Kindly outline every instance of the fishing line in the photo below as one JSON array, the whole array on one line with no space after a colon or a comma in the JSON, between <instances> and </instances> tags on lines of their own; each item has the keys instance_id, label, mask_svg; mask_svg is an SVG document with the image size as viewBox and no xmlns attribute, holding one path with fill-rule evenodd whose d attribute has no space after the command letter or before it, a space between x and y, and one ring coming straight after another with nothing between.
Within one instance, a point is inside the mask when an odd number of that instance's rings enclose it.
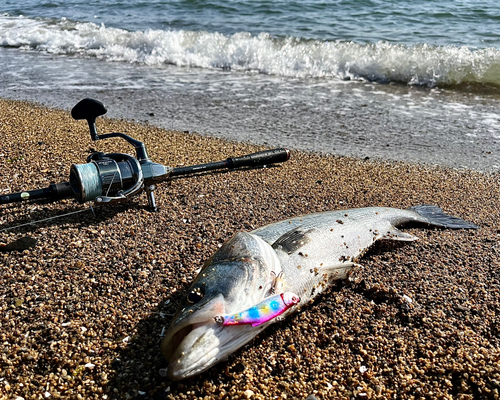
<instances>
[{"instance_id":1,"label":"fishing line","mask_svg":"<svg viewBox=\"0 0 500 400\"><path fill-rule=\"evenodd\" d=\"M105 196L109 196L108 195L113 183L114 183L114 179L117 173L117 171L115 171L112 178L108 188L106 192Z\"/></svg>"},{"instance_id":2,"label":"fishing line","mask_svg":"<svg viewBox=\"0 0 500 400\"><path fill-rule=\"evenodd\" d=\"M78 177L81 183L82 191L87 199L94 199L102 194L102 185L101 180L97 166L93 163L83 164L73 165L74 170Z\"/></svg>"},{"instance_id":3,"label":"fishing line","mask_svg":"<svg viewBox=\"0 0 500 400\"><path fill-rule=\"evenodd\" d=\"M44 222L76 214L89 211L90 210L95 217L96 215L93 208L91 204L89 202L89 209L85 209L72 212L71 212L64 214L35 221L11 227L0 229L0 232L2 232L15 229L26 226L30 226L38 224Z\"/></svg>"}]
</instances>

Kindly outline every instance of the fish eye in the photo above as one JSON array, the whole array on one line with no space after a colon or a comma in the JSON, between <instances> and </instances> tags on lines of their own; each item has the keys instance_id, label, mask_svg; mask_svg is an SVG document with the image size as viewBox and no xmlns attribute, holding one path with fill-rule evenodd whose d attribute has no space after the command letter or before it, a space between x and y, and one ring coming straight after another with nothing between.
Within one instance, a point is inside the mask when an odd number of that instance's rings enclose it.
<instances>
[{"instance_id":1,"label":"fish eye","mask_svg":"<svg viewBox=\"0 0 500 400\"><path fill-rule=\"evenodd\" d=\"M187 302L191 304L194 304L198 302L204 297L205 291L203 286L201 287L197 287L192 289L187 295Z\"/></svg>"}]
</instances>

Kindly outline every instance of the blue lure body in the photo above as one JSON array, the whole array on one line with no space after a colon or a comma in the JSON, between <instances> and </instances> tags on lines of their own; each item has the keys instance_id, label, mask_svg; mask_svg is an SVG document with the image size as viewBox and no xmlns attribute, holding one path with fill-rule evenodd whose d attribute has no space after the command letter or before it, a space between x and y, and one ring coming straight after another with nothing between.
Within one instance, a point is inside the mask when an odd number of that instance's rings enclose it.
<instances>
[{"instance_id":1,"label":"blue lure body","mask_svg":"<svg viewBox=\"0 0 500 400\"><path fill-rule=\"evenodd\" d=\"M253 326L258 326L275 318L282 314L290 308L300 302L300 297L291 292L286 292L271 296L254 306L243 311L233 314L224 316L216 317L216 321L224 325L229 325L250 324Z\"/></svg>"}]
</instances>

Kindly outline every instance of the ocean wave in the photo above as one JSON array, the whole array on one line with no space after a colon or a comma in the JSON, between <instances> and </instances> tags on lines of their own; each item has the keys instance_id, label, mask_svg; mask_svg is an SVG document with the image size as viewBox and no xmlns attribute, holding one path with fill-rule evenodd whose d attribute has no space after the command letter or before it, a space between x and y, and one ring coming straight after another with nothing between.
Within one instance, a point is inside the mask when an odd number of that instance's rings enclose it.
<instances>
[{"instance_id":1,"label":"ocean wave","mask_svg":"<svg viewBox=\"0 0 500 400\"><path fill-rule=\"evenodd\" d=\"M345 41L330 41L308 40L293 37L277 38L265 33L258 35L242 32L231 35L209 32L161 30L131 31L85 22L36 18L14 17L5 14L0 16L0 46L67 56L93 57L107 61L116 61L158 66L169 64L185 67L194 67L258 73L297 78L328 78L344 80L361 80L384 83L394 82L411 85L452 87L465 85L500 86L500 51L494 48L472 49L465 47L428 45L424 44L412 46L388 42L360 43Z\"/></svg>"}]
</instances>

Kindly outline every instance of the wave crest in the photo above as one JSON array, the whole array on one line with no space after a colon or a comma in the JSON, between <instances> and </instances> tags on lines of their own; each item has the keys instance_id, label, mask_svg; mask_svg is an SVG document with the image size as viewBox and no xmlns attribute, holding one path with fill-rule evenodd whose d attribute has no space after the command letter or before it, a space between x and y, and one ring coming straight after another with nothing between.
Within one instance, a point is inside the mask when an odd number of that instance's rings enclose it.
<instances>
[{"instance_id":1,"label":"wave crest","mask_svg":"<svg viewBox=\"0 0 500 400\"><path fill-rule=\"evenodd\" d=\"M425 44L410 46L395 43L383 42L363 44L353 42L308 40L292 37L276 38L264 33L257 36L244 32L229 35L207 32L158 30L130 31L87 22L34 18L14 17L5 14L0 17L0 46L71 56L94 57L104 60L137 63L153 66L172 64L183 67L194 67L251 72L298 78L322 78L363 80L385 83L393 82L412 85L432 86L452 86L471 85L500 86L500 51L494 48L474 50L466 47L446 46L436 46Z\"/></svg>"}]
</instances>

